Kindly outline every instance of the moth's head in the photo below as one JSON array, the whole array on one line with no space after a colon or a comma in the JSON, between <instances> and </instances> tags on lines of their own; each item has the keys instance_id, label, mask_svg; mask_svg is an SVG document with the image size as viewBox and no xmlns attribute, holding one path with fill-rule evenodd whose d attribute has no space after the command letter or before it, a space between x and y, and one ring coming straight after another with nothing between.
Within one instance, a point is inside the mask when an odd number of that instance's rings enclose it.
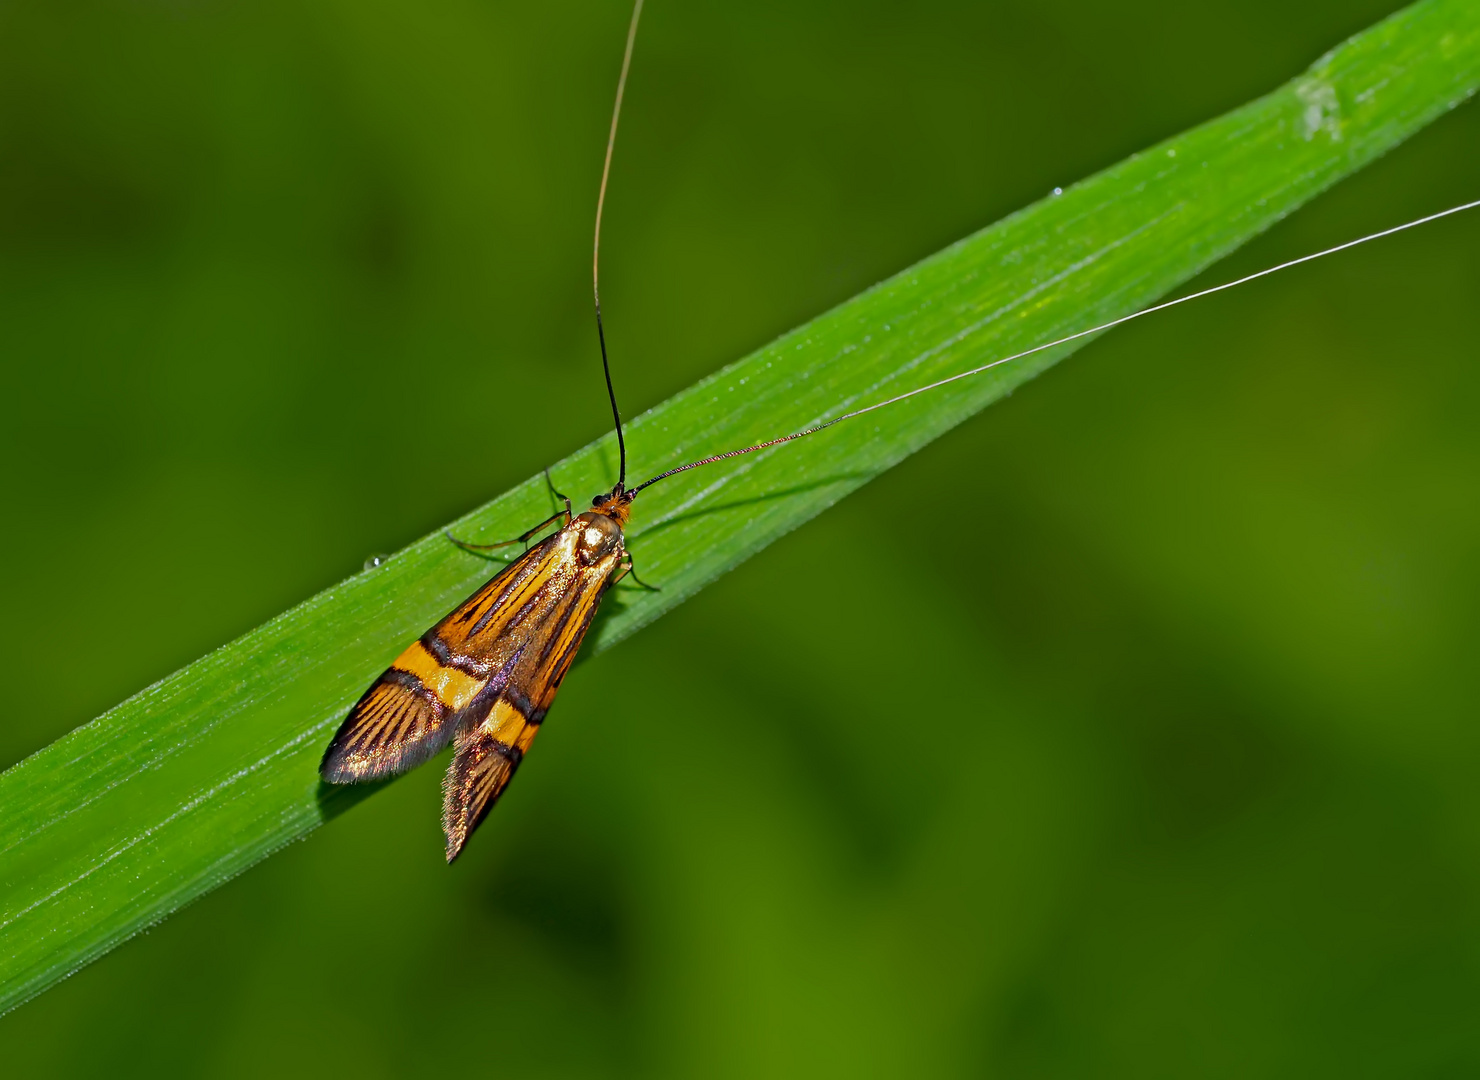
<instances>
[{"instance_id":1,"label":"moth's head","mask_svg":"<svg viewBox=\"0 0 1480 1080\"><path fill-rule=\"evenodd\" d=\"M592 511L612 518L620 525L625 526L630 514L630 505L636 492L626 490L619 484L609 492L598 495L592 500Z\"/></svg>"}]
</instances>

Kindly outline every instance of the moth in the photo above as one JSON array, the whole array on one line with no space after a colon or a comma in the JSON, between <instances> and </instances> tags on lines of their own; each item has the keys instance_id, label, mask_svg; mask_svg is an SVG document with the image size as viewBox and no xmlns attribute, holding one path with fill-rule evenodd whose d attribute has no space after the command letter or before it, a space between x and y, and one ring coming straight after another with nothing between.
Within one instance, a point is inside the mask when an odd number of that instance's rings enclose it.
<instances>
[{"instance_id":1,"label":"moth","mask_svg":"<svg viewBox=\"0 0 1480 1080\"><path fill-rule=\"evenodd\" d=\"M1156 305L841 414L810 428L677 466L630 488L626 487L626 450L602 325L599 286L600 227L617 126L643 0L636 1L630 21L598 197L593 248L593 297L603 368L620 453L616 486L593 499L590 509L577 516L569 499L550 488L566 508L509 543L528 542L553 524L559 527L522 554L398 656L353 707L324 754L319 773L327 783L365 782L396 775L421 763L451 743L455 749L444 783L443 823L448 862L455 859L506 788L530 748L608 590L626 578L648 589L637 577L624 533L633 500L644 488L679 473L809 436L843 421L1141 317L1478 206L1479 199ZM466 548L482 550L504 546L455 542Z\"/></svg>"},{"instance_id":2,"label":"moth","mask_svg":"<svg viewBox=\"0 0 1480 1080\"><path fill-rule=\"evenodd\" d=\"M643 1L636 0L629 27L598 196L593 254L593 294L603 369L619 445L619 481L610 492L596 496L589 511L575 516L570 499L552 490L566 508L509 543L526 542L559 520L559 529L526 551L403 652L363 695L340 727L321 760L320 775L326 783L353 783L385 778L413 768L452 742L455 753L444 783L443 824L448 862L454 861L507 786L532 743L608 589L629 574L637 581L623 531L633 497L658 476L630 490L625 487L626 451L602 325L599 288L600 225L620 111ZM455 543L467 548L484 550L505 546Z\"/></svg>"},{"instance_id":3,"label":"moth","mask_svg":"<svg viewBox=\"0 0 1480 1080\"><path fill-rule=\"evenodd\" d=\"M359 700L329 746L320 769L323 779L332 783L360 782L395 775L425 761L452 740L456 750L445 782L443 821L449 862L455 859L509 782L530 747L606 591L633 569L622 535L632 495L619 484L611 493L597 497L589 511L575 516L568 498L564 511L533 529L529 536L559 519L561 527L514 561L404 651Z\"/></svg>"}]
</instances>

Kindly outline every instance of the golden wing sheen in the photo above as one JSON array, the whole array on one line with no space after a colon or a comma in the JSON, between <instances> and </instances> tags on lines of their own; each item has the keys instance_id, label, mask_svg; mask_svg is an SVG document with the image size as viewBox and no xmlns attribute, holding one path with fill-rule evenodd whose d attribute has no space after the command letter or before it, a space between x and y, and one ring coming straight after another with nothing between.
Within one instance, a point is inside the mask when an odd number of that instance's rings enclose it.
<instances>
[{"instance_id":1,"label":"golden wing sheen","mask_svg":"<svg viewBox=\"0 0 1480 1080\"><path fill-rule=\"evenodd\" d=\"M625 503L590 511L575 517L508 566L408 648L385 671L354 706L325 753L319 772L327 783L351 783L387 777L413 768L452 741L455 754L444 783L444 823L448 862L454 859L504 790L534 738L607 590L623 574Z\"/></svg>"}]
</instances>

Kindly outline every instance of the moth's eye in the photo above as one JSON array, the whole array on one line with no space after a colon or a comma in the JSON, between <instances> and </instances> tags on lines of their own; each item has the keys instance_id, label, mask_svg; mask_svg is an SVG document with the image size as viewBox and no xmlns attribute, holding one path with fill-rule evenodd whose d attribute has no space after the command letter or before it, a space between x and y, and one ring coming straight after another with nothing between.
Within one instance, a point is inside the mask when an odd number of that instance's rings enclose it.
<instances>
[{"instance_id":1,"label":"moth's eye","mask_svg":"<svg viewBox=\"0 0 1480 1080\"><path fill-rule=\"evenodd\" d=\"M606 496L602 495L594 497L591 504L593 508L600 508L606 500Z\"/></svg>"}]
</instances>

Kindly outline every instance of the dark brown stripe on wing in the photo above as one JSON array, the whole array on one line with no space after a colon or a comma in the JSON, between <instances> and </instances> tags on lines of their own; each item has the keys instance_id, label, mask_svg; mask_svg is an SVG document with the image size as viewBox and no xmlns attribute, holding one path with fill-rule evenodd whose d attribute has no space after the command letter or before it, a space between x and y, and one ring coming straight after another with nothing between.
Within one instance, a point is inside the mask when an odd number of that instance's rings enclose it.
<instances>
[{"instance_id":1,"label":"dark brown stripe on wing","mask_svg":"<svg viewBox=\"0 0 1480 1080\"><path fill-rule=\"evenodd\" d=\"M537 709L526 694L518 687L511 685L506 685L500 695L510 703L525 719L530 724L540 724L545 714L545 710Z\"/></svg>"},{"instance_id":2,"label":"dark brown stripe on wing","mask_svg":"<svg viewBox=\"0 0 1480 1080\"><path fill-rule=\"evenodd\" d=\"M547 578L550 550L561 534L556 533L531 550L492 581L488 587L498 585L507 574L509 579L490 596L486 607L482 609L476 621L466 632L468 638L476 637L486 629L496 616L512 602L518 590L528 585L531 579ZM468 611L459 618L459 622L466 623L480 607L470 604Z\"/></svg>"},{"instance_id":3,"label":"dark brown stripe on wing","mask_svg":"<svg viewBox=\"0 0 1480 1080\"><path fill-rule=\"evenodd\" d=\"M476 657L460 651L448 644L438 633L437 628L432 628L418 640L437 663L476 678L486 678L488 674L488 665Z\"/></svg>"},{"instance_id":4,"label":"dark brown stripe on wing","mask_svg":"<svg viewBox=\"0 0 1480 1080\"><path fill-rule=\"evenodd\" d=\"M581 593L572 592L553 625L549 627L547 636L540 651L539 660L542 664L547 662L551 652L564 636L571 621L583 608L583 602L586 598ZM593 605L590 610L595 610Z\"/></svg>"},{"instance_id":5,"label":"dark brown stripe on wing","mask_svg":"<svg viewBox=\"0 0 1480 1080\"><path fill-rule=\"evenodd\" d=\"M320 763L320 774L327 782L342 783L362 781L396 774L426 759L448 741L443 724L446 713L438 699L414 674L391 667L361 697L339 729Z\"/></svg>"}]
</instances>

